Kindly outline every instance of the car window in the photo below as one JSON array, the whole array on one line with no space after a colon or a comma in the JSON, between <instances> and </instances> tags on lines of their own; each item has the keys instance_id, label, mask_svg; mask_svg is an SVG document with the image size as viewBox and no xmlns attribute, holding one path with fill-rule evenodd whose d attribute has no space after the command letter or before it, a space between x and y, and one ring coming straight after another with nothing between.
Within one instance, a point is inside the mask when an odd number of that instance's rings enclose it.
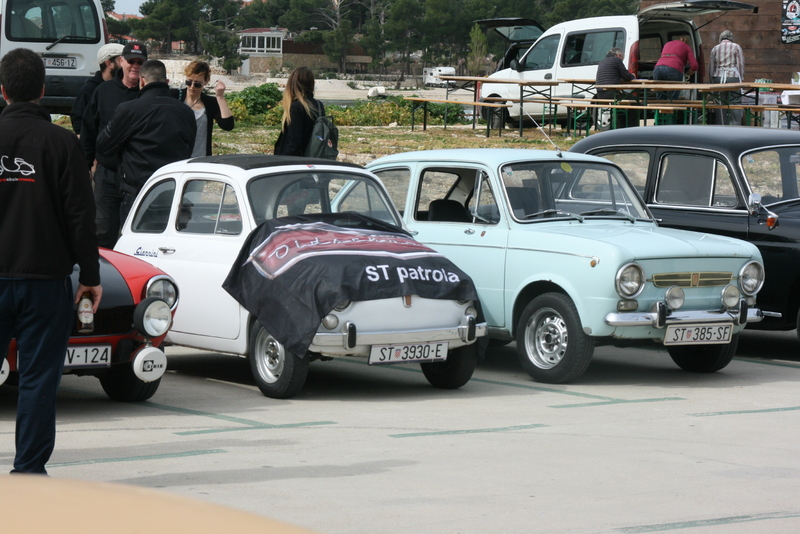
<instances>
[{"instance_id":1,"label":"car window","mask_svg":"<svg viewBox=\"0 0 800 534\"><path fill-rule=\"evenodd\" d=\"M605 158L611 161L621 167L640 195L644 197L646 182L651 156L649 152L643 151L637 151L635 152L628 152L606 153L600 154Z\"/></svg>"},{"instance_id":2,"label":"car window","mask_svg":"<svg viewBox=\"0 0 800 534\"><path fill-rule=\"evenodd\" d=\"M353 212L372 217L392 224L396 224L392 213L378 187L374 183L362 180L356 181L348 181L341 179L331 180L329 190L329 199L336 208L335 211L348 212Z\"/></svg>"},{"instance_id":3,"label":"car window","mask_svg":"<svg viewBox=\"0 0 800 534\"><path fill-rule=\"evenodd\" d=\"M179 232L195 234L240 234L242 230L242 218L235 190L229 185L218 180L189 180L184 187L176 227Z\"/></svg>"},{"instance_id":4,"label":"car window","mask_svg":"<svg viewBox=\"0 0 800 534\"><path fill-rule=\"evenodd\" d=\"M100 36L100 30L94 4L91 0L37 0L32 2L28 0L9 0L6 7L6 12L10 14L10 23L6 28L8 39L16 41L52 41L64 37L66 42L98 43Z\"/></svg>"},{"instance_id":5,"label":"car window","mask_svg":"<svg viewBox=\"0 0 800 534\"><path fill-rule=\"evenodd\" d=\"M634 192L633 187L617 167L608 164L588 162L546 161L514 163L502 167L501 174L506 193L514 218L521 221L534 221L554 217L563 217L570 214L589 217L630 216L637 218L649 218L646 208Z\"/></svg>"},{"instance_id":6,"label":"car window","mask_svg":"<svg viewBox=\"0 0 800 534\"><path fill-rule=\"evenodd\" d=\"M556 34L543 38L532 46L525 58L524 70L540 70L552 68L554 64L558 51L560 36Z\"/></svg>"},{"instance_id":7,"label":"car window","mask_svg":"<svg viewBox=\"0 0 800 534\"><path fill-rule=\"evenodd\" d=\"M170 179L158 183L149 189L138 206L132 222L132 231L144 233L160 233L167 229L172 203L176 189L175 181Z\"/></svg>"},{"instance_id":8,"label":"car window","mask_svg":"<svg viewBox=\"0 0 800 534\"><path fill-rule=\"evenodd\" d=\"M662 158L658 178L655 197L656 203L705 207L736 207L739 203L729 170L723 162L715 157L695 154L667 154Z\"/></svg>"},{"instance_id":9,"label":"car window","mask_svg":"<svg viewBox=\"0 0 800 534\"><path fill-rule=\"evenodd\" d=\"M406 168L399 168L397 169L388 169L374 172L381 180L386 188L393 203L402 216L404 212L410 179L410 170Z\"/></svg>"},{"instance_id":10,"label":"car window","mask_svg":"<svg viewBox=\"0 0 800 534\"><path fill-rule=\"evenodd\" d=\"M468 204L469 213L477 219L477 221L489 224L495 224L500 220L499 211L487 174L483 171L478 171L478 181L476 185L476 191L472 196Z\"/></svg>"},{"instance_id":11,"label":"car window","mask_svg":"<svg viewBox=\"0 0 800 534\"><path fill-rule=\"evenodd\" d=\"M450 200L450 214L446 217L451 220L464 220L468 215L463 203L459 203L463 215L458 212L458 208L453 202L458 203L458 199L449 199L448 195L460 178L459 173L434 170L427 170L422 173L414 215L414 219L418 221L432 220L429 215L431 204L435 201ZM445 206L445 202L439 202L437 206ZM448 208L443 208L438 211L444 214L443 210Z\"/></svg>"},{"instance_id":12,"label":"car window","mask_svg":"<svg viewBox=\"0 0 800 534\"><path fill-rule=\"evenodd\" d=\"M615 30L573 33L568 35L566 39L562 61L562 65L569 66L596 65L603 59L611 48L615 47L625 49L624 31L620 29Z\"/></svg>"},{"instance_id":13,"label":"car window","mask_svg":"<svg viewBox=\"0 0 800 534\"><path fill-rule=\"evenodd\" d=\"M787 199L798 198L800 191L800 147L786 147L784 148L764 150L748 153L742 156L741 165L752 192L761 195L763 203L768 204Z\"/></svg>"},{"instance_id":14,"label":"car window","mask_svg":"<svg viewBox=\"0 0 800 534\"><path fill-rule=\"evenodd\" d=\"M646 63L656 63L660 58L664 42L663 44L662 38L660 34L640 35L639 44L639 61Z\"/></svg>"}]
</instances>

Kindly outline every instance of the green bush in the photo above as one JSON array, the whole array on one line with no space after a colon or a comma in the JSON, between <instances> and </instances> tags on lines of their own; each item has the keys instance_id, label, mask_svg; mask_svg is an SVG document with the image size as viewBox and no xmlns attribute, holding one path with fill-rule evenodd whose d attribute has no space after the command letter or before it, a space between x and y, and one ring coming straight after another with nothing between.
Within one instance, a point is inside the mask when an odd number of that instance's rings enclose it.
<instances>
[{"instance_id":1,"label":"green bush","mask_svg":"<svg viewBox=\"0 0 800 534\"><path fill-rule=\"evenodd\" d=\"M231 93L227 98L230 103L237 102L243 104L247 111L247 115L251 117L264 114L278 105L284 95L276 83L268 83L257 86L248 87L240 91Z\"/></svg>"}]
</instances>

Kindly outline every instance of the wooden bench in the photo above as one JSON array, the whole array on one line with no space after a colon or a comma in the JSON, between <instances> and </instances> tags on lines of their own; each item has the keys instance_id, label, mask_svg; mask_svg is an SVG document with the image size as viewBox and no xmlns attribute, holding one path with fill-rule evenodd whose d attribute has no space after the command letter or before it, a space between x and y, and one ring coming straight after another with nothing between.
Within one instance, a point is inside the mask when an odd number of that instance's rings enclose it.
<instances>
[{"instance_id":1,"label":"wooden bench","mask_svg":"<svg viewBox=\"0 0 800 534\"><path fill-rule=\"evenodd\" d=\"M786 125L787 129L791 129L792 121L800 122L800 107L792 106L759 106L764 108L762 111L772 111L787 115L786 116ZM794 115L795 113L799 114L796 118ZM763 112L762 117L763 119Z\"/></svg>"},{"instance_id":2,"label":"wooden bench","mask_svg":"<svg viewBox=\"0 0 800 534\"><path fill-rule=\"evenodd\" d=\"M645 111L653 111L657 120L660 113L670 114L679 111L685 111L687 106L675 105L650 105L648 102L648 106L628 104L615 104L595 103L591 101L568 103L561 104L570 109L579 109L583 110L596 109L626 110ZM586 135L588 135L591 124L591 121L586 120ZM577 126L575 123L573 126L577 132ZM578 118L577 115L573 119L575 122ZM615 115L611 121L616 121Z\"/></svg>"},{"instance_id":3,"label":"wooden bench","mask_svg":"<svg viewBox=\"0 0 800 534\"><path fill-rule=\"evenodd\" d=\"M482 102L471 102L415 97L404 97L403 99L417 103L412 109L412 120L411 125L412 131L414 130L416 110L421 106L423 107L423 130L427 130L427 119L428 111L427 104L431 102L435 103L454 104L462 106L476 107L483 107L491 110L487 122L486 137L490 136L492 117L496 113L500 113L498 135L501 135L503 125L502 116L502 110L509 107L509 104ZM445 113L444 124L446 130L447 120L447 116ZM473 128L475 123L475 118L473 118Z\"/></svg>"}]
</instances>

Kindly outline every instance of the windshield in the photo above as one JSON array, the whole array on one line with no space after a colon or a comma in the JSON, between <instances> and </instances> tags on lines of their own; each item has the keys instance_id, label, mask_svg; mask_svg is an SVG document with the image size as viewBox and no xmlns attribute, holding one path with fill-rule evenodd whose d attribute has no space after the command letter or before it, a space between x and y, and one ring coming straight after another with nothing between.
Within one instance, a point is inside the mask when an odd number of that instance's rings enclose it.
<instances>
[{"instance_id":1,"label":"windshield","mask_svg":"<svg viewBox=\"0 0 800 534\"><path fill-rule=\"evenodd\" d=\"M399 217L390 200L375 180L367 176L341 172L326 172L314 171L278 175L270 174L254 178L248 185L248 197L253 212L259 224L268 219L288 216L327 213L355 213L374 218L393 225L401 226Z\"/></svg>"},{"instance_id":2,"label":"windshield","mask_svg":"<svg viewBox=\"0 0 800 534\"><path fill-rule=\"evenodd\" d=\"M752 192L761 195L763 204L769 204L800 197L798 181L798 173L800 162L800 146L788 146L790 147L773 148L746 153L741 158L741 164L743 172Z\"/></svg>"},{"instance_id":3,"label":"windshield","mask_svg":"<svg viewBox=\"0 0 800 534\"><path fill-rule=\"evenodd\" d=\"M100 28L93 0L8 0L6 7L8 15L4 16L5 30L8 39L14 41L41 42L52 42L61 38L66 42L96 43L100 41Z\"/></svg>"},{"instance_id":4,"label":"windshield","mask_svg":"<svg viewBox=\"0 0 800 534\"><path fill-rule=\"evenodd\" d=\"M651 219L648 211L623 173L614 166L600 163L559 161L514 163L501 167L501 175L512 214L518 221L534 221L557 217L564 217L577 219L618 217L628 219Z\"/></svg>"}]
</instances>

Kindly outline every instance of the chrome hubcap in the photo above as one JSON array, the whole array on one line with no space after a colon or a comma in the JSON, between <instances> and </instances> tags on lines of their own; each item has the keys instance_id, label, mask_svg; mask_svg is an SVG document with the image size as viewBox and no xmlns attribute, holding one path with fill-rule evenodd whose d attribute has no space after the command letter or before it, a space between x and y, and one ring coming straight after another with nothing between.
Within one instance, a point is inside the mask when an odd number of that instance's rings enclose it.
<instances>
[{"instance_id":1,"label":"chrome hubcap","mask_svg":"<svg viewBox=\"0 0 800 534\"><path fill-rule=\"evenodd\" d=\"M524 337L526 353L531 362L537 367L543 369L552 369L560 363L565 355L568 347L568 331L564 319L554 310L550 308L544 308L534 313L527 323Z\"/></svg>"},{"instance_id":2,"label":"chrome hubcap","mask_svg":"<svg viewBox=\"0 0 800 534\"><path fill-rule=\"evenodd\" d=\"M265 331L260 331L256 345L256 354L254 355L259 375L266 383L275 383L279 378L283 371L286 355L284 347Z\"/></svg>"}]
</instances>

